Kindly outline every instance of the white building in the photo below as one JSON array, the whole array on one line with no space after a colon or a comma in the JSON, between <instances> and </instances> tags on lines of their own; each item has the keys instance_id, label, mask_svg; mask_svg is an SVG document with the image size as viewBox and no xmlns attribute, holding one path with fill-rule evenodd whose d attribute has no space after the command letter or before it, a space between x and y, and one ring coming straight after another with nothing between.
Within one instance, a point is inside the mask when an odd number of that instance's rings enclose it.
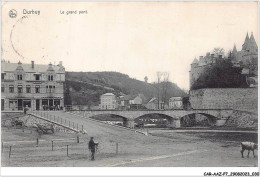
<instances>
[{"instance_id":1,"label":"white building","mask_svg":"<svg viewBox=\"0 0 260 177\"><path fill-rule=\"evenodd\" d=\"M112 93L108 93L101 95L100 100L100 109L116 109L117 107L116 96Z\"/></svg>"}]
</instances>

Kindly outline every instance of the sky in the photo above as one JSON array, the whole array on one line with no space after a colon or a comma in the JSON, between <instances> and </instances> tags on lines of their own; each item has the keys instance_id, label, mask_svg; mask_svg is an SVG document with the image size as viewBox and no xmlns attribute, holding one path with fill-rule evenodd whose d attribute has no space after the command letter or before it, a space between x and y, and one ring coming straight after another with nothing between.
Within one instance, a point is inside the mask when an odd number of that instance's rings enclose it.
<instances>
[{"instance_id":1,"label":"sky","mask_svg":"<svg viewBox=\"0 0 260 177\"><path fill-rule=\"evenodd\" d=\"M258 44L258 9L257 2L72 2L2 2L2 59L17 63L19 60L23 63L30 63L33 59L36 64L46 64L50 63L57 64L61 60L67 71L81 71L85 72L106 71L114 71L123 73L142 81L146 75L149 82L154 82L156 78L156 72L169 72L171 81L177 84L181 88L189 90L189 75L190 65L195 57L202 56L211 51L216 47L221 47L228 51L236 44L237 50L241 49L247 33L253 33ZM16 18L10 18L8 12L13 9L17 12ZM36 14L27 14L32 10L41 12ZM76 14L67 14L68 11L76 11Z\"/></svg>"}]
</instances>

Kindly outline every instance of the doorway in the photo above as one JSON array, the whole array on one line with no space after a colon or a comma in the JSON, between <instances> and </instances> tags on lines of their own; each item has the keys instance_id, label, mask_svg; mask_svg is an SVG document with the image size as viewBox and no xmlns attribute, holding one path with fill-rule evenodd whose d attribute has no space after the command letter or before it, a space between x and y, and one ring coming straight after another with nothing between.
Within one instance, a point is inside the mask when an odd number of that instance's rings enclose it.
<instances>
[{"instance_id":1,"label":"doorway","mask_svg":"<svg viewBox=\"0 0 260 177\"><path fill-rule=\"evenodd\" d=\"M38 99L36 99L36 110L40 110L40 100Z\"/></svg>"},{"instance_id":2,"label":"doorway","mask_svg":"<svg viewBox=\"0 0 260 177\"><path fill-rule=\"evenodd\" d=\"M23 100L22 99L18 99L18 110L23 110Z\"/></svg>"}]
</instances>

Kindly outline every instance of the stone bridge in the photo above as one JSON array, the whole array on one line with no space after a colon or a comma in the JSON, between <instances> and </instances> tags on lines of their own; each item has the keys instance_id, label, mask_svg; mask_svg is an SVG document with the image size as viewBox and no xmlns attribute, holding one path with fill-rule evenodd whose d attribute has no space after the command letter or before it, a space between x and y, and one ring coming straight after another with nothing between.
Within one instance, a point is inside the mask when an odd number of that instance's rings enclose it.
<instances>
[{"instance_id":1,"label":"stone bridge","mask_svg":"<svg viewBox=\"0 0 260 177\"><path fill-rule=\"evenodd\" d=\"M78 112L87 118L90 118L94 116L101 115L118 115L116 116L122 117L124 125L131 128L134 128L134 120L140 117L145 115L156 114L165 115L171 127L176 127L176 128L180 127L180 119L185 116L187 115L196 114L201 114L211 119L214 119L216 126L220 126L225 124L226 120L230 117L234 110L230 109L200 109L202 110L197 109L195 110L90 110L76 111L74 112Z\"/></svg>"}]
</instances>

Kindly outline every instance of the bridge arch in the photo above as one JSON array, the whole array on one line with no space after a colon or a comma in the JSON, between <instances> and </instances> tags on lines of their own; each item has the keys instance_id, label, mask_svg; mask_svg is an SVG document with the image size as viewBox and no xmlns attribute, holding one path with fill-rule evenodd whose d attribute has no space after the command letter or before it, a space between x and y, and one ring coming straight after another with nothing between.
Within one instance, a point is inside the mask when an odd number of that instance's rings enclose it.
<instances>
[{"instance_id":1,"label":"bridge arch","mask_svg":"<svg viewBox=\"0 0 260 177\"><path fill-rule=\"evenodd\" d=\"M186 115L181 117L180 119L180 123L181 127L183 127L188 126L186 127L199 125L202 126L212 126L216 125L216 123L219 118L214 115L205 113L189 113L191 114L186 114ZM202 115L203 117L199 116Z\"/></svg>"},{"instance_id":2,"label":"bridge arch","mask_svg":"<svg viewBox=\"0 0 260 177\"><path fill-rule=\"evenodd\" d=\"M170 124L172 124L173 121L179 119L176 117L174 117L167 114L159 113L146 113L142 115L137 116L139 117L134 118L135 124L140 125L138 124L143 125L146 123L147 124L155 124L153 123L163 126L165 125L166 126ZM167 119L166 120L166 121L163 120ZM150 116L152 117L149 117Z\"/></svg>"},{"instance_id":3,"label":"bridge arch","mask_svg":"<svg viewBox=\"0 0 260 177\"><path fill-rule=\"evenodd\" d=\"M118 114L113 114L103 113L99 113L101 114L96 114L89 117L92 118L99 120L100 121L114 122L113 124L121 125L123 126L127 126L127 122L129 121L129 118L126 117ZM107 116L108 118L105 117Z\"/></svg>"}]
</instances>

